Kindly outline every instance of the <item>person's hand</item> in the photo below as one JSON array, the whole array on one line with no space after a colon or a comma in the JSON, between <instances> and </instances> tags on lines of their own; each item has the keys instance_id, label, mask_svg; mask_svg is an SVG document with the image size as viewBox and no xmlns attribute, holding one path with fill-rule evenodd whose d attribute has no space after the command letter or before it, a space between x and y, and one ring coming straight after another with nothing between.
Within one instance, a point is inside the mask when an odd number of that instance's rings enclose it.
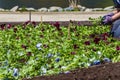
<instances>
[{"instance_id":1,"label":"person's hand","mask_svg":"<svg viewBox=\"0 0 120 80\"><path fill-rule=\"evenodd\" d=\"M115 14L113 13L108 13L108 14L103 16L101 22L101 24L108 25L110 25L112 22L112 16Z\"/></svg>"},{"instance_id":2,"label":"person's hand","mask_svg":"<svg viewBox=\"0 0 120 80\"><path fill-rule=\"evenodd\" d=\"M105 25L109 25L112 24L112 16L105 16L104 18L103 16L101 23Z\"/></svg>"}]
</instances>

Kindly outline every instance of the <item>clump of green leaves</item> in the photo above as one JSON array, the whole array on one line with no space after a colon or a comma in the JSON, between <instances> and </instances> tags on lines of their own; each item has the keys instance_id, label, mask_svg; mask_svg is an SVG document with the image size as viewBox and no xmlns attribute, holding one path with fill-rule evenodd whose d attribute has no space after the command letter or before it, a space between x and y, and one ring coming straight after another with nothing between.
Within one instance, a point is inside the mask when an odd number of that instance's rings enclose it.
<instances>
[{"instance_id":1,"label":"clump of green leaves","mask_svg":"<svg viewBox=\"0 0 120 80\"><path fill-rule=\"evenodd\" d=\"M91 18L90 16L89 20L92 21L93 25L101 25L102 16L101 18L101 16L97 18Z\"/></svg>"},{"instance_id":2,"label":"clump of green leaves","mask_svg":"<svg viewBox=\"0 0 120 80\"><path fill-rule=\"evenodd\" d=\"M59 23L47 24L40 23L42 24L37 25L36 26L34 22L27 22L23 25L19 25L13 26L11 27L7 25L1 26L0 33L0 52L1 50L0 57L1 55L0 59L0 79L6 78L10 78L18 80L24 78L30 78L36 76L58 74L62 72L71 70L80 67L78 68L88 67L93 61L98 59L101 60L106 57L110 58L113 62L117 62L120 61L119 57L119 46L120 42L117 40L113 38L108 35L109 30L109 26L98 25L88 26L77 26L69 25L69 28L64 26L59 26L61 25ZM18 71L19 75L15 76L13 76L13 70L14 68L19 70ZM97 52L101 52L100 56Z\"/></svg>"}]
</instances>

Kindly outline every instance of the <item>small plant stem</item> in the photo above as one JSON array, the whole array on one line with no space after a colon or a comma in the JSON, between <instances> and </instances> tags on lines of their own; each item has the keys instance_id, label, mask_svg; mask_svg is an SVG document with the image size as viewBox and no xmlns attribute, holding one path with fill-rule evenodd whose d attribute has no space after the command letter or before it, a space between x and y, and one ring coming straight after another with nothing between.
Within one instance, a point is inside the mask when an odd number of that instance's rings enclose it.
<instances>
[{"instance_id":1,"label":"small plant stem","mask_svg":"<svg viewBox=\"0 0 120 80\"><path fill-rule=\"evenodd\" d=\"M40 22L42 25L43 21L43 17L41 15L41 20Z\"/></svg>"},{"instance_id":2,"label":"small plant stem","mask_svg":"<svg viewBox=\"0 0 120 80\"><path fill-rule=\"evenodd\" d=\"M29 11L29 20L31 23L31 11Z\"/></svg>"},{"instance_id":3,"label":"small plant stem","mask_svg":"<svg viewBox=\"0 0 120 80\"><path fill-rule=\"evenodd\" d=\"M68 40L71 39L70 30L72 25L71 22L70 22L68 26Z\"/></svg>"},{"instance_id":4,"label":"small plant stem","mask_svg":"<svg viewBox=\"0 0 120 80\"><path fill-rule=\"evenodd\" d=\"M43 23L43 17L41 15L40 20L40 25L44 24Z\"/></svg>"}]
</instances>

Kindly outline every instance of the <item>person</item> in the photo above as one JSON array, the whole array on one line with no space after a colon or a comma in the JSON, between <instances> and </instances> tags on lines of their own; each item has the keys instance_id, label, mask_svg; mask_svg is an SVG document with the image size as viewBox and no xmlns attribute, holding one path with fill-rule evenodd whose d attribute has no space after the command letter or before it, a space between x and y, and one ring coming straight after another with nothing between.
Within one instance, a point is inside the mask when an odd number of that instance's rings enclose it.
<instances>
[{"instance_id":1,"label":"person","mask_svg":"<svg viewBox=\"0 0 120 80\"><path fill-rule=\"evenodd\" d=\"M107 25L112 25L112 27L110 31L110 33L113 37L118 38L120 38L120 0L113 0L115 9L113 12L109 13L104 16L103 16L102 20L102 24Z\"/></svg>"}]
</instances>

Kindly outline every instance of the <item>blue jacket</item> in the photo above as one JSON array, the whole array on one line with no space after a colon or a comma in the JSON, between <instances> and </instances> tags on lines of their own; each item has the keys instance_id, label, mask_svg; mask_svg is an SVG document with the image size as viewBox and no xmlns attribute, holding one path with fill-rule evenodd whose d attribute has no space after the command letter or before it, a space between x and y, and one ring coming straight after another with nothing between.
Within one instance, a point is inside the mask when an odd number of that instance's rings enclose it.
<instances>
[{"instance_id":1,"label":"blue jacket","mask_svg":"<svg viewBox=\"0 0 120 80\"><path fill-rule=\"evenodd\" d=\"M115 7L116 8L120 8L120 0L113 0Z\"/></svg>"}]
</instances>

